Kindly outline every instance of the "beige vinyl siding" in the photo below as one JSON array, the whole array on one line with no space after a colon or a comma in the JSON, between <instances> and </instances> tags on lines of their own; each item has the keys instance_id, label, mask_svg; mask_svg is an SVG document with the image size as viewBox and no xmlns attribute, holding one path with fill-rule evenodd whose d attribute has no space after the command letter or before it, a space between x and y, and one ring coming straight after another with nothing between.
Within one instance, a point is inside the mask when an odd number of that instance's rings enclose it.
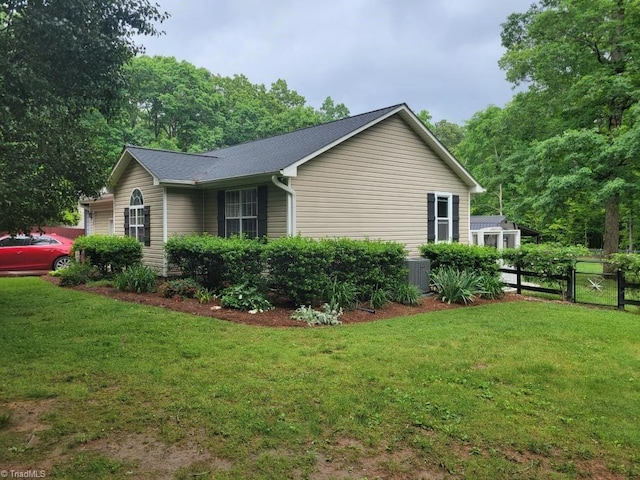
<instances>
[{"instance_id":1,"label":"beige vinyl siding","mask_svg":"<svg viewBox=\"0 0 640 480\"><path fill-rule=\"evenodd\" d=\"M281 189L272 184L268 185L267 202L267 234L268 238L276 238L286 236L287 232L287 194Z\"/></svg>"},{"instance_id":2,"label":"beige vinyl siding","mask_svg":"<svg viewBox=\"0 0 640 480\"><path fill-rule=\"evenodd\" d=\"M95 234L106 235L110 234L109 229L109 220L113 219L113 204L101 204L91 206L91 234Z\"/></svg>"},{"instance_id":3,"label":"beige vinyl siding","mask_svg":"<svg viewBox=\"0 0 640 480\"><path fill-rule=\"evenodd\" d=\"M298 176L291 181L297 195L297 229L301 235L315 238L332 237L368 238L395 241L406 244L410 255L418 255L417 247L427 242L427 193L442 192L460 196L460 243L469 243L469 188L420 138L397 114L299 167Z\"/></svg>"},{"instance_id":4,"label":"beige vinyl siding","mask_svg":"<svg viewBox=\"0 0 640 480\"><path fill-rule=\"evenodd\" d=\"M176 235L201 234L204 228L203 205L203 198L204 192L200 190L190 189L167 188L167 238Z\"/></svg>"},{"instance_id":5,"label":"beige vinyl siding","mask_svg":"<svg viewBox=\"0 0 640 480\"><path fill-rule=\"evenodd\" d=\"M129 207L130 196L134 189L139 188L143 195L144 205L150 207L150 247L143 246L143 259L144 263L156 269L160 275L163 271L164 261L163 238L163 187L153 185L153 178L138 162L132 159L123 174L114 191L114 231L116 235L124 236L124 209Z\"/></svg>"},{"instance_id":6,"label":"beige vinyl siding","mask_svg":"<svg viewBox=\"0 0 640 480\"><path fill-rule=\"evenodd\" d=\"M287 205L285 192L272 184L267 184L267 236L270 238L275 238L286 235L286 211ZM204 231L212 235L218 235L217 220L218 215L217 208L217 190L206 190L204 193ZM247 184L249 185L233 186L228 189L250 188L265 184Z\"/></svg>"}]
</instances>

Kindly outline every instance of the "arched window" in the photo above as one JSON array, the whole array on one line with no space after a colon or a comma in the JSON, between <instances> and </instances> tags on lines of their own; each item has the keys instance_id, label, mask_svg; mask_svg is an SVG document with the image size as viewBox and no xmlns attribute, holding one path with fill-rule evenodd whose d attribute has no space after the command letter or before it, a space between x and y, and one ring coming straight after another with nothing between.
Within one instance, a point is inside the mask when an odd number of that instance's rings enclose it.
<instances>
[{"instance_id":1,"label":"arched window","mask_svg":"<svg viewBox=\"0 0 640 480\"><path fill-rule=\"evenodd\" d=\"M125 211L125 235L131 236L147 246L150 244L149 219L149 207L144 205L144 200L143 195L140 189L135 189L132 193L130 197L129 207Z\"/></svg>"}]
</instances>

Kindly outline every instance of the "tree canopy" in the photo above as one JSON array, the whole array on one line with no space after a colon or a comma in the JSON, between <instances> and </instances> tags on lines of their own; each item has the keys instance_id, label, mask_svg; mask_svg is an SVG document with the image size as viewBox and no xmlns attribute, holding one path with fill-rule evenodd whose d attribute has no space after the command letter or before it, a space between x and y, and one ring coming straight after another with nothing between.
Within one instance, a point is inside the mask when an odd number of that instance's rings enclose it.
<instances>
[{"instance_id":1,"label":"tree canopy","mask_svg":"<svg viewBox=\"0 0 640 480\"><path fill-rule=\"evenodd\" d=\"M525 88L502 108L493 106L475 114L465 125L465 135L455 152L489 192L474 198L473 212L484 214L505 213L517 222L524 223L545 233L548 238L571 243L579 242L604 247L605 254L617 251L620 245L631 244L633 240L632 224L639 197L640 145L640 3L628 0L540 0L523 13L513 13L502 26L502 44L507 49L499 63L512 83ZM620 242L623 216L627 221L627 241Z\"/></svg>"},{"instance_id":2,"label":"tree canopy","mask_svg":"<svg viewBox=\"0 0 640 480\"><path fill-rule=\"evenodd\" d=\"M97 140L108 119L117 113L121 105L123 86L123 65L141 50L133 41L133 35L158 34L155 24L167 16L146 0L55 0L49 1L13 0L0 3L0 143L0 230L13 232L28 231L33 227L61 220L65 211L74 209L81 195L96 195L104 184L110 163L105 145Z\"/></svg>"}]
</instances>

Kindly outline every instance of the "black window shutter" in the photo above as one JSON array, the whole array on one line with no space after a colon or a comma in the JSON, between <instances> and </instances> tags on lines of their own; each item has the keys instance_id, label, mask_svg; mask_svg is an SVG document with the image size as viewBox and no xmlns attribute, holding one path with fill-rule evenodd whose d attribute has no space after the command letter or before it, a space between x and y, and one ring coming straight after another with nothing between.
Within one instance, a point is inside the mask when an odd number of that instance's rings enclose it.
<instances>
[{"instance_id":1,"label":"black window shutter","mask_svg":"<svg viewBox=\"0 0 640 480\"><path fill-rule=\"evenodd\" d=\"M452 222L452 238L454 242L458 242L460 238L459 229L459 205L460 199L458 195L453 195L452 200L452 217L453 215Z\"/></svg>"},{"instance_id":2,"label":"black window shutter","mask_svg":"<svg viewBox=\"0 0 640 480\"><path fill-rule=\"evenodd\" d=\"M217 202L218 214L217 216L218 236L225 237L225 191L220 189L217 193Z\"/></svg>"},{"instance_id":3,"label":"black window shutter","mask_svg":"<svg viewBox=\"0 0 640 480\"><path fill-rule=\"evenodd\" d=\"M259 186L257 189L257 210L257 218L258 222L257 227L257 234L258 238L267 236L267 198L268 190L267 186Z\"/></svg>"},{"instance_id":4,"label":"black window shutter","mask_svg":"<svg viewBox=\"0 0 640 480\"><path fill-rule=\"evenodd\" d=\"M146 247L150 246L150 206L143 206L143 218L144 234L143 232L144 244Z\"/></svg>"},{"instance_id":5,"label":"black window shutter","mask_svg":"<svg viewBox=\"0 0 640 480\"><path fill-rule=\"evenodd\" d=\"M436 238L435 231L436 233L436 229L435 204L435 194L429 193L427 196L428 205L427 203L427 242L435 242Z\"/></svg>"},{"instance_id":6,"label":"black window shutter","mask_svg":"<svg viewBox=\"0 0 640 480\"><path fill-rule=\"evenodd\" d=\"M129 212L129 208L125 208L124 211L124 232L125 236L129 236L130 235L130 231Z\"/></svg>"}]
</instances>

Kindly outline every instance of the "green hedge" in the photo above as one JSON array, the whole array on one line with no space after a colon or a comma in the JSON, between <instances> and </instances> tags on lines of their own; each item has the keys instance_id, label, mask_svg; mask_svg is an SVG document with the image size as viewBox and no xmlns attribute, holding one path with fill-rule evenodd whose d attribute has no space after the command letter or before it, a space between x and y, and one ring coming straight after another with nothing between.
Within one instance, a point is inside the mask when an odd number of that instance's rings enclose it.
<instances>
[{"instance_id":1,"label":"green hedge","mask_svg":"<svg viewBox=\"0 0 640 480\"><path fill-rule=\"evenodd\" d=\"M640 281L640 254L626 253L618 253L611 255L610 259L615 268L623 271L627 280L629 281L636 282Z\"/></svg>"},{"instance_id":2,"label":"green hedge","mask_svg":"<svg viewBox=\"0 0 640 480\"><path fill-rule=\"evenodd\" d=\"M264 269L263 256L264 244L259 241L236 237L230 239L208 235L191 235L189 236L174 236L167 241L164 248L169 264L180 269L183 275L199 281L209 288L219 289L225 286L236 285L244 282L257 283Z\"/></svg>"},{"instance_id":3,"label":"green hedge","mask_svg":"<svg viewBox=\"0 0 640 480\"><path fill-rule=\"evenodd\" d=\"M501 257L500 251L494 248L486 246L465 245L458 243L432 243L419 246L419 250L422 256L431 260L431 270L437 270L443 267L449 267L455 270L462 271L466 270L478 273L487 273L493 275L497 274L500 267L498 263Z\"/></svg>"},{"instance_id":4,"label":"green hedge","mask_svg":"<svg viewBox=\"0 0 640 480\"><path fill-rule=\"evenodd\" d=\"M332 258L329 275L339 282L349 282L356 286L360 297L364 300L369 299L371 294L377 290L392 290L399 284L407 281L407 272L403 262L407 255L405 247L400 243L366 240L356 240L341 238L321 241L327 246Z\"/></svg>"},{"instance_id":5,"label":"green hedge","mask_svg":"<svg viewBox=\"0 0 640 480\"><path fill-rule=\"evenodd\" d=\"M554 244L526 244L516 249L507 249L503 250L502 255L503 260L511 266L520 268L525 271L535 272L546 277L548 281L553 281L552 276L557 275L566 275L569 270L574 268L579 257L587 255L589 252L585 247L579 246L562 246Z\"/></svg>"},{"instance_id":6,"label":"green hedge","mask_svg":"<svg viewBox=\"0 0 640 480\"><path fill-rule=\"evenodd\" d=\"M366 240L338 239L326 239L318 241L297 236L279 239L269 243L266 248L266 263L271 287L290 297L298 305L315 304L330 301L326 296L326 287L329 282L350 283L355 286L361 300L368 300L376 290L393 290L400 284L406 281L406 269L403 263L406 253L404 246L398 243Z\"/></svg>"},{"instance_id":7,"label":"green hedge","mask_svg":"<svg viewBox=\"0 0 640 480\"><path fill-rule=\"evenodd\" d=\"M290 297L296 305L317 304L322 300L323 292L329 280L329 274L332 262L332 252L327 243L317 241L312 239L298 236L294 237L285 237L269 242L265 249L265 261L269 277L269 285L281 294Z\"/></svg>"},{"instance_id":8,"label":"green hedge","mask_svg":"<svg viewBox=\"0 0 640 480\"><path fill-rule=\"evenodd\" d=\"M208 287L218 289L224 286L237 285L244 283L257 286L265 293L267 287L281 295L288 297L298 305L319 303L331 300L326 297L327 286L331 281L356 285L360 298L366 300L375 292L381 289L390 291L406 280L406 270L403 263L406 253L404 246L393 242L341 239L316 240L300 237L285 237L267 242L237 238L228 239L206 235L174 236L165 244L165 251L170 265L179 269L183 275L199 281Z\"/></svg>"},{"instance_id":9,"label":"green hedge","mask_svg":"<svg viewBox=\"0 0 640 480\"><path fill-rule=\"evenodd\" d=\"M104 276L111 274L117 274L126 268L140 263L143 255L142 250L142 244L132 237L123 237L108 235L91 235L87 236L81 236L75 239L72 249L72 254L79 253L83 261L97 267Z\"/></svg>"}]
</instances>

